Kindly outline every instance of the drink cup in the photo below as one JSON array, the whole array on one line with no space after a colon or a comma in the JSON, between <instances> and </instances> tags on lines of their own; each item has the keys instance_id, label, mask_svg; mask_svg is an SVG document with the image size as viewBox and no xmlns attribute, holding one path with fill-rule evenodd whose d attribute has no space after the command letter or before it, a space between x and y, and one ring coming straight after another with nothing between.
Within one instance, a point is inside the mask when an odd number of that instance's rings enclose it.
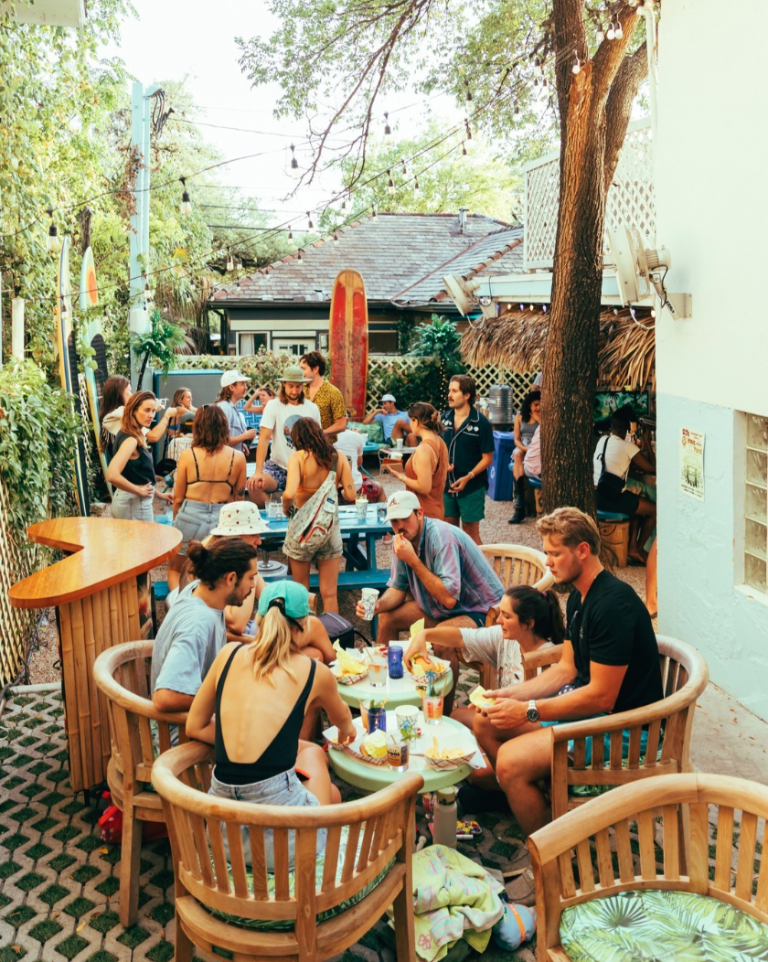
<instances>
[{"instance_id":1,"label":"drink cup","mask_svg":"<svg viewBox=\"0 0 768 962\"><path fill-rule=\"evenodd\" d=\"M368 733L372 733L378 730L386 732L386 709L383 707L372 707L368 703L366 714L366 726Z\"/></svg>"},{"instance_id":2,"label":"drink cup","mask_svg":"<svg viewBox=\"0 0 768 962\"><path fill-rule=\"evenodd\" d=\"M409 743L406 741L402 741L393 735L387 737L387 761L391 770L401 772L407 770L409 761Z\"/></svg>"},{"instance_id":3,"label":"drink cup","mask_svg":"<svg viewBox=\"0 0 768 962\"><path fill-rule=\"evenodd\" d=\"M381 503L377 506L377 520L379 524L383 524L386 520L387 514L387 506L385 502Z\"/></svg>"},{"instance_id":4,"label":"drink cup","mask_svg":"<svg viewBox=\"0 0 768 962\"><path fill-rule=\"evenodd\" d=\"M414 737L416 733L418 725L418 709L414 706L406 705L396 708L396 714L397 726L401 736L404 740L408 740Z\"/></svg>"},{"instance_id":5,"label":"drink cup","mask_svg":"<svg viewBox=\"0 0 768 962\"><path fill-rule=\"evenodd\" d=\"M358 498L356 501L357 515L357 519L359 523L365 522L367 516L368 504L367 498Z\"/></svg>"},{"instance_id":6,"label":"drink cup","mask_svg":"<svg viewBox=\"0 0 768 962\"><path fill-rule=\"evenodd\" d=\"M401 644L393 643L389 645L387 654L388 660L388 665L389 677L393 679L398 679L402 678L404 673L403 666L403 648Z\"/></svg>"},{"instance_id":7,"label":"drink cup","mask_svg":"<svg viewBox=\"0 0 768 962\"><path fill-rule=\"evenodd\" d=\"M372 687L385 687L387 683L387 671L388 665L386 653L383 653L376 649L372 649L369 654L371 665L369 673L369 679Z\"/></svg>"},{"instance_id":8,"label":"drink cup","mask_svg":"<svg viewBox=\"0 0 768 962\"><path fill-rule=\"evenodd\" d=\"M367 588L363 588L361 594L361 600L364 607L364 619L368 621L374 620L375 612L375 606L380 593L377 589Z\"/></svg>"},{"instance_id":9,"label":"drink cup","mask_svg":"<svg viewBox=\"0 0 768 962\"><path fill-rule=\"evenodd\" d=\"M441 724L443 715L443 695L431 695L425 694L423 701L423 713L427 724L433 725L437 725Z\"/></svg>"},{"instance_id":10,"label":"drink cup","mask_svg":"<svg viewBox=\"0 0 768 962\"><path fill-rule=\"evenodd\" d=\"M397 450L402 450L402 449L404 445L404 438L400 438L395 440L395 446Z\"/></svg>"}]
</instances>

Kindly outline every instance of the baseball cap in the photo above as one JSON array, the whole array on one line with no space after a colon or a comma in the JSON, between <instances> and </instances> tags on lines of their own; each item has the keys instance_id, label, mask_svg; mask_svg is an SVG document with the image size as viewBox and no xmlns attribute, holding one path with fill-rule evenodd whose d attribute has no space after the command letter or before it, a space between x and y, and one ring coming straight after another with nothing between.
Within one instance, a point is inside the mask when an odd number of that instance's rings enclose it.
<instances>
[{"instance_id":1,"label":"baseball cap","mask_svg":"<svg viewBox=\"0 0 768 962\"><path fill-rule=\"evenodd\" d=\"M310 383L311 379L305 378L303 370L299 365L291 365L286 367L279 379L282 382Z\"/></svg>"},{"instance_id":2,"label":"baseball cap","mask_svg":"<svg viewBox=\"0 0 768 962\"><path fill-rule=\"evenodd\" d=\"M249 382L251 379L235 369L224 373L221 378L221 388L233 385L238 382Z\"/></svg>"},{"instance_id":3,"label":"baseball cap","mask_svg":"<svg viewBox=\"0 0 768 962\"><path fill-rule=\"evenodd\" d=\"M258 607L258 613L262 618L266 615L272 601L282 599L283 603L281 607L287 617L294 619L301 619L306 617L310 614L309 599L309 593L304 586L293 581L287 579L270 584L263 590L259 598Z\"/></svg>"},{"instance_id":4,"label":"baseball cap","mask_svg":"<svg viewBox=\"0 0 768 962\"><path fill-rule=\"evenodd\" d=\"M262 518L258 508L253 502L237 502L224 505L220 511L218 524L210 533L217 536L235 537L242 535L260 534L270 530L267 524Z\"/></svg>"},{"instance_id":5,"label":"baseball cap","mask_svg":"<svg viewBox=\"0 0 768 962\"><path fill-rule=\"evenodd\" d=\"M396 403L396 399L393 395L388 393L382 396L381 401L383 402L387 401Z\"/></svg>"},{"instance_id":6,"label":"baseball cap","mask_svg":"<svg viewBox=\"0 0 768 962\"><path fill-rule=\"evenodd\" d=\"M390 521L397 519L403 519L410 516L411 513L421 509L421 505L416 495L410 491L399 491L389 497L387 504L387 519Z\"/></svg>"}]
</instances>

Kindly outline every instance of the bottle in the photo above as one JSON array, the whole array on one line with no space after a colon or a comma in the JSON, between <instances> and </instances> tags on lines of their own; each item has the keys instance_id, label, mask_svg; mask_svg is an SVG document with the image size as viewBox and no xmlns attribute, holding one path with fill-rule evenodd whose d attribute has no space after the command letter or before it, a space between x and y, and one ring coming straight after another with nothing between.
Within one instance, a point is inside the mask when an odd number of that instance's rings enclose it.
<instances>
[{"instance_id":1,"label":"bottle","mask_svg":"<svg viewBox=\"0 0 768 962\"><path fill-rule=\"evenodd\" d=\"M388 671L390 679L398 679L403 678L403 649L401 645L392 643L388 646Z\"/></svg>"},{"instance_id":2,"label":"bottle","mask_svg":"<svg viewBox=\"0 0 768 962\"><path fill-rule=\"evenodd\" d=\"M456 799L457 795L457 788L450 786L436 792L434 796L434 826L433 835L434 843L456 848L457 841L456 837L457 807Z\"/></svg>"}]
</instances>

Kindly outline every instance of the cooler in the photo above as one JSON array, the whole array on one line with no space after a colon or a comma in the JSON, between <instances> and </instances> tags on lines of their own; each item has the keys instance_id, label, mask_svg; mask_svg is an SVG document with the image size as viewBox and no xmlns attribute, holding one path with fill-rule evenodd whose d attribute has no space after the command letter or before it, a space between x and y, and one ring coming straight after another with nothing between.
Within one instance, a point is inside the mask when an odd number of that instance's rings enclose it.
<instances>
[{"instance_id":1,"label":"cooler","mask_svg":"<svg viewBox=\"0 0 768 962\"><path fill-rule=\"evenodd\" d=\"M513 476L511 464L512 457L515 447L513 432L499 431L493 431L495 451L493 463L488 470L489 480L488 496L494 501L513 501Z\"/></svg>"}]
</instances>

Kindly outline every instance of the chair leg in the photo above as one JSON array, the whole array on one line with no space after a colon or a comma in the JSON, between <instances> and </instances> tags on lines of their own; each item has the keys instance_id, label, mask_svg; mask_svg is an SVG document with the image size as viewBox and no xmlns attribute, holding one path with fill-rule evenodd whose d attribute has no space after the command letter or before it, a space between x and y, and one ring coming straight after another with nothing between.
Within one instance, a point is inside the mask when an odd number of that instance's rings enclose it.
<instances>
[{"instance_id":1,"label":"chair leg","mask_svg":"<svg viewBox=\"0 0 768 962\"><path fill-rule=\"evenodd\" d=\"M416 962L415 943L415 926L412 888L410 881L409 873L404 880L404 884L394 901L394 924L396 940L396 957L399 962Z\"/></svg>"},{"instance_id":2,"label":"chair leg","mask_svg":"<svg viewBox=\"0 0 768 962\"><path fill-rule=\"evenodd\" d=\"M126 796L123 814L123 822L121 846L120 877L120 922L123 927L127 927L135 923L138 913L139 874L143 827L143 822L135 818L131 800Z\"/></svg>"},{"instance_id":3,"label":"chair leg","mask_svg":"<svg viewBox=\"0 0 768 962\"><path fill-rule=\"evenodd\" d=\"M177 913L175 920L174 962L192 962L193 956L193 949L194 947L192 942L184 931L180 920Z\"/></svg>"}]
</instances>

